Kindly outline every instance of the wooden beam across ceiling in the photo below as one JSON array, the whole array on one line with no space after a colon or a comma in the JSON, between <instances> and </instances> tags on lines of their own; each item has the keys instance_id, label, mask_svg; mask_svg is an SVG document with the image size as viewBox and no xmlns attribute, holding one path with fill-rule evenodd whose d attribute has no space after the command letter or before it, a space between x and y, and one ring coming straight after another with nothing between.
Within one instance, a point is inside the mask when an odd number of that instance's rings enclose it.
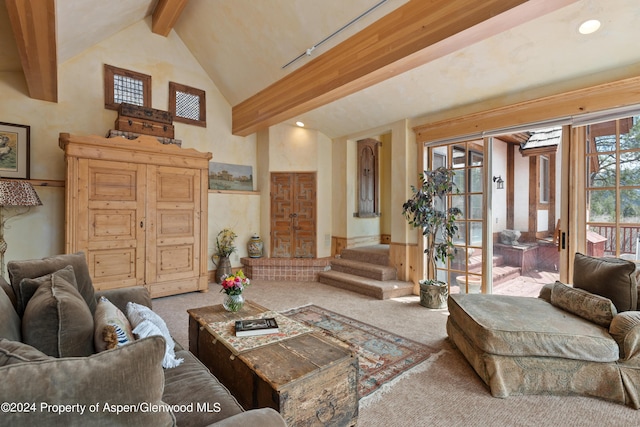
<instances>
[{"instance_id":1,"label":"wooden beam across ceiling","mask_svg":"<svg viewBox=\"0 0 640 427\"><path fill-rule=\"evenodd\" d=\"M412 69L486 38L570 4L578 0L435 0L431 1L411 0L363 30L311 61L255 95L232 108L232 134L245 136L324 105Z\"/></svg>"},{"instance_id":2,"label":"wooden beam across ceiling","mask_svg":"<svg viewBox=\"0 0 640 427\"><path fill-rule=\"evenodd\" d=\"M54 0L5 0L7 10L15 38L30 97L46 101L57 102L58 91L55 5Z\"/></svg>"},{"instance_id":3,"label":"wooden beam across ceiling","mask_svg":"<svg viewBox=\"0 0 640 427\"><path fill-rule=\"evenodd\" d=\"M157 5L154 10L152 17L152 32L166 37L174 27L177 21L188 1L189 0L159 0Z\"/></svg>"}]
</instances>

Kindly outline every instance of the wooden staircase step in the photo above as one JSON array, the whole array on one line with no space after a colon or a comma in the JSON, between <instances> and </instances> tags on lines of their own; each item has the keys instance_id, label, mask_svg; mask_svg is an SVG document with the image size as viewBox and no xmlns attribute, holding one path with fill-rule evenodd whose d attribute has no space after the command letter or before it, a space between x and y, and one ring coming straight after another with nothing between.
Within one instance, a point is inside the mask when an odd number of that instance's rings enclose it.
<instances>
[{"instance_id":1,"label":"wooden staircase step","mask_svg":"<svg viewBox=\"0 0 640 427\"><path fill-rule=\"evenodd\" d=\"M347 259L338 258L331 261L331 270L346 273L382 281L391 280L397 280L397 272L395 268L367 262L358 261Z\"/></svg>"},{"instance_id":2,"label":"wooden staircase step","mask_svg":"<svg viewBox=\"0 0 640 427\"><path fill-rule=\"evenodd\" d=\"M318 273L318 282L358 293L382 300L392 298L410 295L413 295L413 283L394 280L381 281L337 271L330 270Z\"/></svg>"}]
</instances>

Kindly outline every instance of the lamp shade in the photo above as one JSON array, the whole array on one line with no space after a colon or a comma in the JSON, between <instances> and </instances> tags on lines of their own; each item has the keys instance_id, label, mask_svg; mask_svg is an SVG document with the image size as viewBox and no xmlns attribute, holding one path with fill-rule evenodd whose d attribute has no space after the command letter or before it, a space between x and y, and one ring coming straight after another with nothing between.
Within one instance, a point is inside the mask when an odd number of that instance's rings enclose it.
<instances>
[{"instance_id":1,"label":"lamp shade","mask_svg":"<svg viewBox=\"0 0 640 427\"><path fill-rule=\"evenodd\" d=\"M36 206L43 205L31 183L27 181L9 180L0 180L0 206Z\"/></svg>"}]
</instances>

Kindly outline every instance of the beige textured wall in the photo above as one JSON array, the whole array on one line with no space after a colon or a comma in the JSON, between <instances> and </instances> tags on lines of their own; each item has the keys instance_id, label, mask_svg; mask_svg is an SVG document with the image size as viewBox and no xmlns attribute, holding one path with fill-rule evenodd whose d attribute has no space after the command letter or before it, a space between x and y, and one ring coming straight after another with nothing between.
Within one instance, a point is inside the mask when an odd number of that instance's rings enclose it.
<instances>
[{"instance_id":1,"label":"beige textured wall","mask_svg":"<svg viewBox=\"0 0 640 427\"><path fill-rule=\"evenodd\" d=\"M64 180L64 155L58 144L59 132L105 135L112 127L118 113L104 108L103 89L103 63L152 75L152 108L168 110L168 82L173 81L205 90L207 103L207 128L175 123L176 138L182 140L184 147L213 152L213 161L250 165L256 170L256 137L236 137L231 134L231 107L173 31L167 38L151 33L150 18L122 31L99 44L59 65L59 103L50 103L29 98L23 75L19 72L0 72L0 121L31 126L31 179ZM32 209L29 214L8 221L6 235L8 246L6 260L44 257L64 251L64 192L63 188L37 187L37 191L42 199L44 206ZM239 235L237 256L232 260L234 266L239 265L239 256L246 256L246 242L253 232L260 232L259 196L249 195L209 194L209 254L213 254L216 233L223 227L233 227Z\"/></svg>"}]
</instances>

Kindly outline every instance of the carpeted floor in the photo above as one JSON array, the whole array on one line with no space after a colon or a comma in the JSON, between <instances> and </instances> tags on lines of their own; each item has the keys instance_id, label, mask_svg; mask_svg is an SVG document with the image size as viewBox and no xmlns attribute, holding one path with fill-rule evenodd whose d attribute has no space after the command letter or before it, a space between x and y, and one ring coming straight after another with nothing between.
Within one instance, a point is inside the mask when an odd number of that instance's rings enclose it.
<instances>
[{"instance_id":1,"label":"carpeted floor","mask_svg":"<svg viewBox=\"0 0 640 427\"><path fill-rule=\"evenodd\" d=\"M302 307L281 312L286 316L303 323L320 329L326 334L348 344L354 354L358 354L359 370L359 397L364 398L380 388L384 384L405 373L434 354L435 350L426 345L410 340L368 324L334 312L315 305L307 305Z\"/></svg>"},{"instance_id":2,"label":"carpeted floor","mask_svg":"<svg viewBox=\"0 0 640 427\"><path fill-rule=\"evenodd\" d=\"M448 314L447 310L429 310L419 305L417 296L382 301L314 282L279 282L253 281L245 296L275 311L281 311L310 304L314 304L436 349L436 353L409 371L386 384L366 399L361 399L358 425L363 427L474 426L589 427L640 425L640 412L627 407L597 399L578 396L513 396L506 399L494 398L466 361L447 339L445 325ZM188 348L188 308L223 303L218 285L212 284L208 293L190 293L153 300L154 308L166 321L173 336Z\"/></svg>"}]
</instances>

